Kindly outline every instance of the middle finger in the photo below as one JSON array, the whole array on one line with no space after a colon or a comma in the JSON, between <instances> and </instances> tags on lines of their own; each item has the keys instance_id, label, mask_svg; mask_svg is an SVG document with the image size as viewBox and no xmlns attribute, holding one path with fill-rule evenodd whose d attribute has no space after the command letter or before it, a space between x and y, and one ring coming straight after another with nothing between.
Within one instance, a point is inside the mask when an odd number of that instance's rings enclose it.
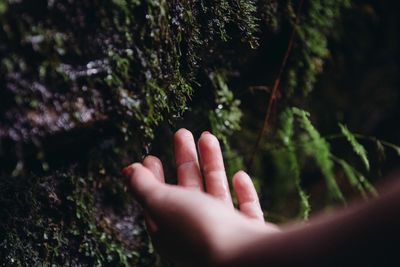
<instances>
[{"instance_id":1,"label":"middle finger","mask_svg":"<svg viewBox=\"0 0 400 267\"><path fill-rule=\"evenodd\" d=\"M201 175L197 156L197 152L196 147L193 136L190 131L184 129L180 129L175 133L174 140L174 144L175 160L177 168L178 185L191 189L198 190L203 190L203 181Z\"/></svg>"},{"instance_id":2,"label":"middle finger","mask_svg":"<svg viewBox=\"0 0 400 267\"><path fill-rule=\"evenodd\" d=\"M201 162L203 172L205 179L206 191L214 197L221 200L228 206L233 208L233 205L231 197L228 183L224 166L222 154L219 142L217 138L213 135L205 131L201 136L198 143Z\"/></svg>"}]
</instances>

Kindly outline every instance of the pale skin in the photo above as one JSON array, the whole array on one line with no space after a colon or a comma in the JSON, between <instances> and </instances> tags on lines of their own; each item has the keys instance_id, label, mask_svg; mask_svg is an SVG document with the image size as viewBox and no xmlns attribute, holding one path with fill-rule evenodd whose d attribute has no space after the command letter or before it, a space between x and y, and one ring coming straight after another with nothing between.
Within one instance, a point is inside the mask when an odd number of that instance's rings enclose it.
<instances>
[{"instance_id":1,"label":"pale skin","mask_svg":"<svg viewBox=\"0 0 400 267\"><path fill-rule=\"evenodd\" d=\"M219 142L215 136L207 132L203 133L196 144L191 132L185 129L181 129L174 134L174 146L178 185L166 184L161 160L153 156L147 156L142 163L135 163L125 168L122 172L130 178L130 185L135 196L144 209L147 228L153 242L160 253L187 266L326 266L344 261L349 263L353 260L360 263L362 259L353 259L359 252L365 253L371 246L363 248L364 242L380 243L387 233L382 231L383 235L377 237L369 232L379 226L379 222L371 221L371 217L377 217L386 208L389 220L383 226L389 229L397 229L399 218L400 188L393 194L388 194L372 205L358 205L335 216L323 216L314 220L308 225L292 225L280 229L276 225L264 222L264 218L257 194L251 179L244 171L237 172L232 179L233 189L238 201L237 210L233 205ZM358 244L349 258L347 254L349 241L355 238L354 244ZM374 252L378 257L382 245L377 248L372 246ZM336 246L342 247L343 251L330 250ZM398 241L398 230L394 230L396 235L394 241ZM367 263L372 263L367 253ZM352 230L363 228L361 232ZM358 251L361 247L364 251Z\"/></svg>"}]
</instances>

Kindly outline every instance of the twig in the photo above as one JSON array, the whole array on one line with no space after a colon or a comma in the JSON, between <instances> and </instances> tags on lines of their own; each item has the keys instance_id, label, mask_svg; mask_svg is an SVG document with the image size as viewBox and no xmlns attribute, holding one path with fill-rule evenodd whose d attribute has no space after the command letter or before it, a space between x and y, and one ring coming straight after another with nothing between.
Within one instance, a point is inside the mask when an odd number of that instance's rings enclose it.
<instances>
[{"instance_id":1,"label":"twig","mask_svg":"<svg viewBox=\"0 0 400 267\"><path fill-rule=\"evenodd\" d=\"M291 35L288 46L286 51L281 65L277 76L274 82L271 94L269 99L267 109L265 114L263 123L262 128L259 132L256 143L253 150L249 161L247 167L248 171L250 172L252 167L255 156L258 150L258 148L262 140L262 138L267 131L269 126L269 122L275 102L276 101L282 76L288 60L290 54L293 46L296 33L296 28L294 25ZM301 0L297 11L296 24L298 24L300 15L304 0Z\"/></svg>"}]
</instances>

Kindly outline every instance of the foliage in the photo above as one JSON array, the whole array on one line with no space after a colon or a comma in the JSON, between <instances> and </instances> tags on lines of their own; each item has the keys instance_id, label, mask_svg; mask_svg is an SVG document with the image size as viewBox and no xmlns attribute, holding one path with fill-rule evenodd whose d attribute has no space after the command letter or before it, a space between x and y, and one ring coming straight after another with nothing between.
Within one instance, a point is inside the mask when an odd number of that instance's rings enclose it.
<instances>
[{"instance_id":1,"label":"foliage","mask_svg":"<svg viewBox=\"0 0 400 267\"><path fill-rule=\"evenodd\" d=\"M324 62L330 55L328 41L345 8L350 7L349 0L307 1L301 9L300 1L250 0L192 1L174 0L52 1L0 0L0 208L0 265L23 266L74 266L78 265L155 266L157 261L144 229L140 210L127 192L119 173L120 167L149 153L153 140L164 139L159 153L171 155L164 141L181 119L188 125L200 125L205 121L222 142L229 176L242 167L247 148L240 151L240 142L248 138L253 142L256 131L248 125L249 117L259 124L261 111L248 112L249 108L262 106L258 100L249 104L239 100L253 81L246 81L246 72L260 72L254 61L266 51L272 57L262 57L269 67L262 73L261 88L269 84L281 62L282 47L286 47L292 31L296 34L289 64L282 81L280 97L274 111L276 119L257 159L263 171L254 173L254 180L264 199L273 198L271 211L287 217L280 220L296 217L307 219L314 206L309 183L309 171L320 172L325 179L327 195L331 197L323 206L345 201L340 173L344 173L350 184L366 197L376 194L366 175L358 171L344 155L334 155L330 139L323 136L311 122L311 114L297 107L313 88ZM342 133L368 170L374 163L358 140L366 137L350 133L345 126L341 126ZM368 136L382 148L389 147L400 153L400 147Z\"/></svg>"},{"instance_id":2,"label":"foliage","mask_svg":"<svg viewBox=\"0 0 400 267\"><path fill-rule=\"evenodd\" d=\"M306 192L302 189L301 182L301 172L300 167L301 163L298 156L299 152L295 145L296 142L295 137L295 115L292 109L285 109L280 116L280 126L277 132L277 140L280 148L273 152L274 161L277 171L276 175L281 185L284 180L288 185L286 191L294 189L298 191L300 209L299 212L299 216L303 219L307 219L311 209ZM277 190L281 192L284 190Z\"/></svg>"},{"instance_id":3,"label":"foliage","mask_svg":"<svg viewBox=\"0 0 400 267\"><path fill-rule=\"evenodd\" d=\"M93 266L114 265L129 266L134 263L141 265L138 253L131 245L124 248L123 244L129 240L122 240L118 233L112 229L116 215L112 213L105 214L101 207L96 203L101 197L91 176L82 178L68 172L54 174L55 177L33 177L30 181L23 178L17 178L11 181L2 179L0 184L1 196L1 205L3 217L0 223L2 241L1 258L12 265L20 266L24 265L37 266L46 265L50 262L66 266L78 264L84 264ZM126 211L124 216L131 216L133 211L128 205L123 205ZM139 231L136 238L138 242L149 242L141 237ZM14 191L18 192L18 199L14 198ZM131 217L126 223L133 223ZM121 189L114 194L122 194ZM25 217L20 217L23 212ZM9 228L17 225L18 227Z\"/></svg>"},{"instance_id":4,"label":"foliage","mask_svg":"<svg viewBox=\"0 0 400 267\"><path fill-rule=\"evenodd\" d=\"M342 134L344 135L352 147L354 151L361 159L366 169L368 170L370 169L370 165L367 157L367 153L364 147L358 142L353 134L349 131L347 127L342 124L339 124Z\"/></svg>"},{"instance_id":5,"label":"foliage","mask_svg":"<svg viewBox=\"0 0 400 267\"><path fill-rule=\"evenodd\" d=\"M237 60L229 56L238 46L245 52L257 46L258 21L254 1L231 1L203 2L152 0L146 1L128 0L94 1L0 1L0 85L0 187L9 192L10 198L0 198L0 205L5 207L12 198L28 200L14 203L12 216L0 219L2 233L9 233L1 244L3 264L31 264L26 259L32 258L32 266L41 263L45 265L103 264L122 265L138 263L134 254L139 252L144 259L141 266L154 264L153 256L146 253L148 244L137 238L135 232L143 239L143 225L134 218L139 213L137 209L125 217L115 216L111 208L106 209L104 216L115 217L115 222L105 228L96 206L104 208L108 200L115 209L114 197L119 194L125 200L126 192L117 189L123 185L118 172L122 165L139 158L149 150L149 145L154 136L154 129L163 122L172 124L188 109L194 90L207 85L216 68L228 69ZM217 114L214 125L221 128L221 136L226 129L233 131L238 125L240 113L236 106L237 114L227 120ZM223 85L224 81L219 80L223 92L216 95L220 104L229 109L229 104L239 104ZM43 227L53 222L55 227L48 228L47 237L62 240L42 253L40 249L50 242L40 236L35 238ZM45 213L48 203L54 195L72 212L63 213L65 206L55 206L50 213ZM23 221L26 209L30 209L30 217L21 229L15 228L14 222ZM35 190L44 179L44 188L49 194L41 195L41 190ZM81 177L68 180L71 191L61 182L66 177ZM104 186L115 192L105 194L101 177L108 181ZM29 190L15 186L25 182L33 187ZM117 227L127 224L126 219L132 225L124 230ZM71 196L61 198L60 191ZM233 124L222 127L225 120ZM120 233L125 241L117 240ZM108 234L109 230L118 234ZM13 179L21 180L14 184ZM75 230L75 236L69 229Z\"/></svg>"},{"instance_id":6,"label":"foliage","mask_svg":"<svg viewBox=\"0 0 400 267\"><path fill-rule=\"evenodd\" d=\"M368 192L375 196L377 196L377 192L373 186L369 183L363 175L356 170L344 160L339 158L333 158L342 168L350 183L353 187L357 188L357 190L361 193L364 198L367 198L366 192Z\"/></svg>"},{"instance_id":7,"label":"foliage","mask_svg":"<svg viewBox=\"0 0 400 267\"><path fill-rule=\"evenodd\" d=\"M274 188L274 191L290 196L291 192L297 191L299 207L298 208L298 215L300 218L307 219L311 210L311 204L309 201L309 197L302 187L302 183L301 176L310 159L312 159L321 172L325 180L327 187L327 191L332 201L344 202L344 198L335 178L334 169L334 163L331 157L331 152L330 147L326 140L321 136L311 123L308 112L295 107L293 108L287 108L281 112L279 123L277 127L276 137L269 142L272 146L267 146L266 151L270 151L273 161L273 166L275 170L274 176L278 184L278 188ZM279 203L271 209L278 211L281 210L288 210L285 203Z\"/></svg>"},{"instance_id":8,"label":"foliage","mask_svg":"<svg viewBox=\"0 0 400 267\"><path fill-rule=\"evenodd\" d=\"M321 137L318 131L314 127L309 119L310 114L306 112L297 108L293 108L293 113L298 117L300 126L305 133L305 134L300 137L302 142L308 144L304 148L305 154L314 158L317 164L325 178L328 190L334 200L344 201L344 198L337 184L333 170L333 163L330 157L330 149L329 145L325 139Z\"/></svg>"},{"instance_id":9,"label":"foliage","mask_svg":"<svg viewBox=\"0 0 400 267\"><path fill-rule=\"evenodd\" d=\"M312 124L310 120L310 114L300 108L294 107L284 109L280 114L280 119L276 126L277 130L269 141L265 142L264 153L268 153L272 159L273 173L275 184L269 184L269 186L274 186L274 192L291 198L291 194L297 191L298 197L298 211L297 216L303 219L307 219L312 207L307 193L304 189L301 177L310 166L310 159L312 159L315 165L325 179L329 198L327 203L345 203L345 198L337 181L338 180L339 168L347 178L350 185L354 188L367 200L370 196L377 196L377 192L372 184L367 180L363 174L345 160L333 154L330 144L327 142L332 138L326 138L322 137ZM350 135L354 138L352 148L355 153L359 153L361 145L356 139L355 135L347 129L339 136L348 139ZM277 211L288 210L287 202L278 202L271 208L274 212ZM366 158L366 151L362 150ZM293 216L292 213L286 216Z\"/></svg>"},{"instance_id":10,"label":"foliage","mask_svg":"<svg viewBox=\"0 0 400 267\"><path fill-rule=\"evenodd\" d=\"M214 110L209 111L208 119L209 119L212 131L222 143L227 164L227 171L228 177L232 177L235 171L243 168L243 163L241 159L232 148L228 138L236 131L240 130L240 122L242 115L240 108L239 110L240 101L234 98L232 91L230 91L225 81L225 79L221 73L216 72L210 74L210 78L215 90L215 99L214 101L216 106Z\"/></svg>"},{"instance_id":11,"label":"foliage","mask_svg":"<svg viewBox=\"0 0 400 267\"><path fill-rule=\"evenodd\" d=\"M287 72L287 90L289 94L300 92L305 95L311 91L317 79L317 75L322 72L324 61L329 55L328 42L329 34L334 28L337 21L340 17L343 8L348 8L350 5L350 0L330 0L328 1L308 1L305 5L305 11L301 13L300 18L296 12L296 8L292 1L288 1L288 11L292 19L291 22L297 34L299 41L296 43L297 47L294 52L292 65Z\"/></svg>"}]
</instances>

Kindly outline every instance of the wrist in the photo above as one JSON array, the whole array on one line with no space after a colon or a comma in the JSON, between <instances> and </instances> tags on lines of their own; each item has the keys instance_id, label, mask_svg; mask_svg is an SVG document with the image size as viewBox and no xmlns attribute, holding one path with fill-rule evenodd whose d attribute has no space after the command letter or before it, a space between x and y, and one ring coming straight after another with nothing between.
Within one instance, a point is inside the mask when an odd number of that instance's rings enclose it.
<instances>
[{"instance_id":1,"label":"wrist","mask_svg":"<svg viewBox=\"0 0 400 267\"><path fill-rule=\"evenodd\" d=\"M225 237L220 237L212 243L209 255L209 266L218 267L230 267L249 266L248 263L253 257L252 252L254 252L252 248L256 247L266 239L279 234L281 231L278 226L269 223L261 224L255 224L252 222L240 226L226 234Z\"/></svg>"}]
</instances>

